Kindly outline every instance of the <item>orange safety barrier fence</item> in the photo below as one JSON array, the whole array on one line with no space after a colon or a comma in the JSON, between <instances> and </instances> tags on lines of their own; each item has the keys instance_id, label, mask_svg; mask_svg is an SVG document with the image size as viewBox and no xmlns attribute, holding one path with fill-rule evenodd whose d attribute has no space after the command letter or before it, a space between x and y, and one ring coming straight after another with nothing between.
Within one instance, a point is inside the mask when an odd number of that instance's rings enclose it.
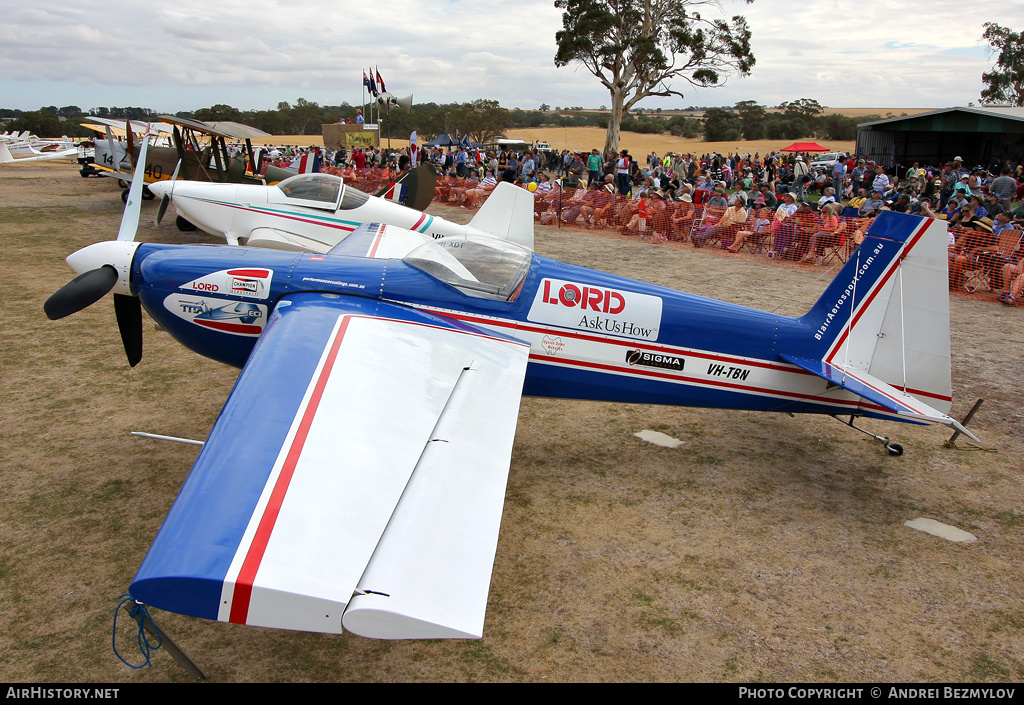
<instances>
[{"instance_id":1,"label":"orange safety barrier fence","mask_svg":"<svg viewBox=\"0 0 1024 705\"><path fill-rule=\"evenodd\" d=\"M549 190L541 189L535 195L535 223L592 232L605 236L638 240L661 246L698 248L701 252L833 275L853 255L873 219L812 211L799 211L779 222L774 211L761 207L730 209L656 198L640 199L583 188L560 188L553 184ZM1024 306L1024 238L1019 225L996 234L984 227L973 229L950 226L950 293L959 296ZM433 203L473 210L482 205L493 187L472 177L438 176ZM358 170L347 167L324 169L343 177L346 183L369 193L376 193L398 175L387 169Z\"/></svg>"}]
</instances>

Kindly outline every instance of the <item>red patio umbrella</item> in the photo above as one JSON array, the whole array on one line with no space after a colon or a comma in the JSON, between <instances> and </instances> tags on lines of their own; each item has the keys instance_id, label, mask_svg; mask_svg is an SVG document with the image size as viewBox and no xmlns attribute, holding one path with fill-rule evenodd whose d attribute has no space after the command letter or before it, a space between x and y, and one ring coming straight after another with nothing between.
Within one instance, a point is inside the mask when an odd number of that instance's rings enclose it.
<instances>
[{"instance_id":1,"label":"red patio umbrella","mask_svg":"<svg viewBox=\"0 0 1024 705\"><path fill-rule=\"evenodd\" d=\"M829 149L820 145L815 142L796 142L791 145L786 147L781 150L783 152L828 152Z\"/></svg>"}]
</instances>

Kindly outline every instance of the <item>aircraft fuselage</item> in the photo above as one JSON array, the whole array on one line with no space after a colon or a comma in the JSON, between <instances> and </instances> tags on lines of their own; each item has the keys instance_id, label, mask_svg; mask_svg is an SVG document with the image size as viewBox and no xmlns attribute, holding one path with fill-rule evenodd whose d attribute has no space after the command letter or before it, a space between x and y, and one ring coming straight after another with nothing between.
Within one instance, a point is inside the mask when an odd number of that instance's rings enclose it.
<instances>
[{"instance_id":1,"label":"aircraft fuselage","mask_svg":"<svg viewBox=\"0 0 1024 705\"><path fill-rule=\"evenodd\" d=\"M780 350L797 350L813 334L814 320L784 317L567 264L533 254L527 275L513 301L477 299L402 261L228 247L187 247L143 244L134 259L131 287L151 316L185 346L203 355L237 367L244 365L263 330L273 324L275 307L289 305L288 297L302 292L359 299L371 314L379 301L394 302L531 343L524 393L534 396L759 410L892 416L776 357Z\"/></svg>"}]
</instances>

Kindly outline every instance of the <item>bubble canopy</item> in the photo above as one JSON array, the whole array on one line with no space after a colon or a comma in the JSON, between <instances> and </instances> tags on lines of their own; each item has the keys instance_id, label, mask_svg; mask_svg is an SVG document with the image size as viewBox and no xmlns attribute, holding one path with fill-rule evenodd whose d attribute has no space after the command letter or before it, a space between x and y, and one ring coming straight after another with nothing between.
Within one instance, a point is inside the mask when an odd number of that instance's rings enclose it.
<instances>
[{"instance_id":1,"label":"bubble canopy","mask_svg":"<svg viewBox=\"0 0 1024 705\"><path fill-rule=\"evenodd\" d=\"M531 251L513 243L482 236L441 238L421 245L410 252L403 258L405 262L458 289L470 296L505 301L514 300L528 272L532 256Z\"/></svg>"},{"instance_id":2,"label":"bubble canopy","mask_svg":"<svg viewBox=\"0 0 1024 705\"><path fill-rule=\"evenodd\" d=\"M351 187L345 187L341 178L331 174L311 173L292 176L277 183L276 187L287 200L314 207L347 210L359 207L368 201L369 195ZM271 199L277 203L280 199Z\"/></svg>"}]
</instances>

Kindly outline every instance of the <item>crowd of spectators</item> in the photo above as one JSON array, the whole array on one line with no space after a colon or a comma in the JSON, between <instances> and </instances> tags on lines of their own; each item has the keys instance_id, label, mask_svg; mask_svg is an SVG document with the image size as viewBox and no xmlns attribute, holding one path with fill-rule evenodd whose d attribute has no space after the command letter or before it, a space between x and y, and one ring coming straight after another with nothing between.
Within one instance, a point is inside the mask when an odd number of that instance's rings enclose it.
<instances>
[{"instance_id":1,"label":"crowd of spectators","mask_svg":"<svg viewBox=\"0 0 1024 705\"><path fill-rule=\"evenodd\" d=\"M330 169L355 185L367 170L404 169L415 161L434 163L439 173L435 200L470 209L477 209L500 181L512 182L535 192L535 217L539 223L617 230L620 234L651 241L685 243L732 253L746 252L812 266L830 266L851 257L878 213L885 209L947 220L949 227L950 288L956 292L991 291L1006 304L1019 304L1024 283L1024 258L1019 238L1024 224L1024 168L1017 160L967 168L960 156L944 164L890 168L863 155L847 155L825 168L810 167L811 155L778 153L732 155L673 153L636 158L625 149L603 155L596 149L584 153L567 150L482 151L459 146L447 148L422 148L414 155L408 150L327 150L323 157Z\"/></svg>"}]
</instances>

